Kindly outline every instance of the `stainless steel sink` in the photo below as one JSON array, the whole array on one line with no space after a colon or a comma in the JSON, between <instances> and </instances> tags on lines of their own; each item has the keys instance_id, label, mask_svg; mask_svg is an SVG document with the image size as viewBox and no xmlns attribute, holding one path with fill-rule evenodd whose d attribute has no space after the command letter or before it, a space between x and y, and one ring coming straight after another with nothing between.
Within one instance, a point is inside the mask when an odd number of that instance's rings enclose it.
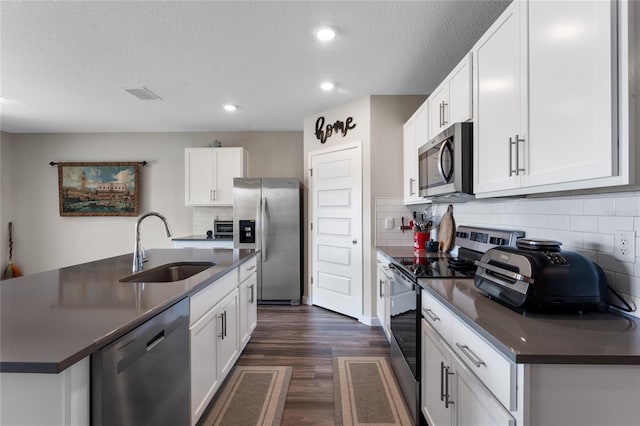
<instances>
[{"instance_id":1,"label":"stainless steel sink","mask_svg":"<svg viewBox=\"0 0 640 426\"><path fill-rule=\"evenodd\" d=\"M167 264L131 275L118 280L121 282L171 282L180 281L188 278L214 266L215 262L177 262L175 263Z\"/></svg>"}]
</instances>

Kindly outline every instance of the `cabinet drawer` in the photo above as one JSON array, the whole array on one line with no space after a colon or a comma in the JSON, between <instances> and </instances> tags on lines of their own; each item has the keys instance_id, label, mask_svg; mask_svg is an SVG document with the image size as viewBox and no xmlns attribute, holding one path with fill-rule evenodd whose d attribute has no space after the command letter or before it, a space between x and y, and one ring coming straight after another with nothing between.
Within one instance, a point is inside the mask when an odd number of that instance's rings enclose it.
<instances>
[{"instance_id":1,"label":"cabinet drawer","mask_svg":"<svg viewBox=\"0 0 640 426\"><path fill-rule=\"evenodd\" d=\"M500 354L496 349L457 318L453 318L451 326L451 338L450 343L452 348L462 361L484 384L507 409L516 410L516 365Z\"/></svg>"},{"instance_id":2,"label":"cabinet drawer","mask_svg":"<svg viewBox=\"0 0 640 426\"><path fill-rule=\"evenodd\" d=\"M257 262L257 256L253 256L252 258L240 265L239 270L240 268L239 277L239 282L241 283L251 276L250 275L256 272Z\"/></svg>"},{"instance_id":3,"label":"cabinet drawer","mask_svg":"<svg viewBox=\"0 0 640 426\"><path fill-rule=\"evenodd\" d=\"M449 341L451 334L451 325L453 314L431 295L425 291L422 291L422 314L426 321L447 341Z\"/></svg>"},{"instance_id":4,"label":"cabinet drawer","mask_svg":"<svg viewBox=\"0 0 640 426\"><path fill-rule=\"evenodd\" d=\"M236 269L234 269L202 290L190 297L190 325L192 325L201 317L223 299L228 294L238 286L238 273Z\"/></svg>"}]
</instances>

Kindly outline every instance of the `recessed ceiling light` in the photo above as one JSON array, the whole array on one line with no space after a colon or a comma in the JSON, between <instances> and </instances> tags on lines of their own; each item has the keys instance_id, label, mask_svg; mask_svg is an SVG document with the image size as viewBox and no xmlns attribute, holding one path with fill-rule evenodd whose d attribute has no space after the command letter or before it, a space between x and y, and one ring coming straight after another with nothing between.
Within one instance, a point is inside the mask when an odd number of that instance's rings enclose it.
<instances>
[{"instance_id":1,"label":"recessed ceiling light","mask_svg":"<svg viewBox=\"0 0 640 426\"><path fill-rule=\"evenodd\" d=\"M235 105L227 104L222 107L227 111L232 112L230 111L234 111L238 108Z\"/></svg>"},{"instance_id":2,"label":"recessed ceiling light","mask_svg":"<svg viewBox=\"0 0 640 426\"><path fill-rule=\"evenodd\" d=\"M332 28L327 26L323 26L316 29L315 34L316 38L321 41L325 42L330 41L334 39L336 35L336 30Z\"/></svg>"},{"instance_id":3,"label":"recessed ceiling light","mask_svg":"<svg viewBox=\"0 0 640 426\"><path fill-rule=\"evenodd\" d=\"M321 82L320 88L325 91L330 91L334 89L335 88L335 84L331 82L323 82L322 84Z\"/></svg>"}]
</instances>

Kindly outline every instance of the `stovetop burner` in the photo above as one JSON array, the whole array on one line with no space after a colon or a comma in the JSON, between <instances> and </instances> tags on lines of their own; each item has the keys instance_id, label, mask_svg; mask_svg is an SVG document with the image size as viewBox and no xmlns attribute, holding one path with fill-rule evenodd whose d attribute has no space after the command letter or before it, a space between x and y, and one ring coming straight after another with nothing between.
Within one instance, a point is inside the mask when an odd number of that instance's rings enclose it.
<instances>
[{"instance_id":1,"label":"stovetop burner","mask_svg":"<svg viewBox=\"0 0 640 426\"><path fill-rule=\"evenodd\" d=\"M416 278L444 278L467 277L473 277L475 273L476 267L472 260L459 258L453 258L441 257L437 258L431 257L398 257L394 259Z\"/></svg>"}]
</instances>

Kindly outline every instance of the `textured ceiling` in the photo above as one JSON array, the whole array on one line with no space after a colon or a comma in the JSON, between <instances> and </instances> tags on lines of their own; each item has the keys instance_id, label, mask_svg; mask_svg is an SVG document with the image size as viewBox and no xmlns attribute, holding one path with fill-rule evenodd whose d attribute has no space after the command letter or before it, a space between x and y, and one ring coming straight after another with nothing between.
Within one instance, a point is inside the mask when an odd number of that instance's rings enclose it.
<instances>
[{"instance_id":1,"label":"textured ceiling","mask_svg":"<svg viewBox=\"0 0 640 426\"><path fill-rule=\"evenodd\" d=\"M8 100L0 106L0 130L16 133L31 132L245 131L276 130L302 130L304 117L367 95L429 94L504 9L509 1L96 1L0 1L0 96ZM323 45L314 39L313 30L320 24L330 24L340 31L335 41ZM147 87L163 100L142 102L124 89ZM323 80L335 81L336 89L328 93L318 89ZM238 105L238 110L230 114L221 108L226 102Z\"/></svg>"}]
</instances>

